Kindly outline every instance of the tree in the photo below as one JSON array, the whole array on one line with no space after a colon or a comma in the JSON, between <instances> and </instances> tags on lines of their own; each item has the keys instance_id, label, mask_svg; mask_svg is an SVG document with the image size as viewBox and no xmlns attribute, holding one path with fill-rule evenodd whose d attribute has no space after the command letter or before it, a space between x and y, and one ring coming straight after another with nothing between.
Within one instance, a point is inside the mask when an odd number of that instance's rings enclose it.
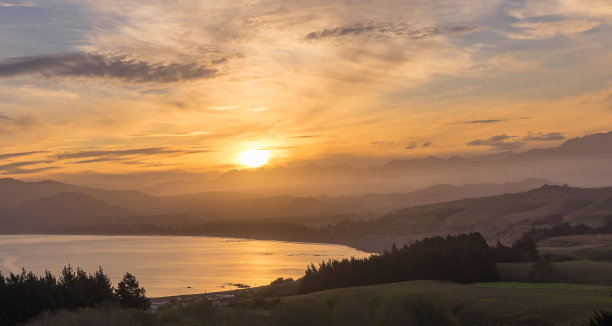
<instances>
[{"instance_id":1,"label":"tree","mask_svg":"<svg viewBox=\"0 0 612 326\"><path fill-rule=\"evenodd\" d=\"M111 284L109 277L103 272L102 267L99 267L99 270L95 272L93 276L94 290L93 292L97 302L111 301L115 300L114 289Z\"/></svg>"},{"instance_id":2,"label":"tree","mask_svg":"<svg viewBox=\"0 0 612 326\"><path fill-rule=\"evenodd\" d=\"M519 257L516 261L533 261L539 258L539 253L537 249L537 246L534 240L530 239L519 239L512 245L512 249L517 253Z\"/></svg>"},{"instance_id":3,"label":"tree","mask_svg":"<svg viewBox=\"0 0 612 326\"><path fill-rule=\"evenodd\" d=\"M145 293L146 293L145 289L139 286L139 282L136 280L135 276L128 272L124 276L122 280L118 285L118 287L115 294L119 297L121 306L125 308L133 308L146 310L149 309L151 304L149 299L146 297Z\"/></svg>"},{"instance_id":4,"label":"tree","mask_svg":"<svg viewBox=\"0 0 612 326\"><path fill-rule=\"evenodd\" d=\"M554 262L544 258L541 258L533 263L528 275L529 281L533 282L542 283L548 283L557 282L559 277L558 269Z\"/></svg>"}]
</instances>

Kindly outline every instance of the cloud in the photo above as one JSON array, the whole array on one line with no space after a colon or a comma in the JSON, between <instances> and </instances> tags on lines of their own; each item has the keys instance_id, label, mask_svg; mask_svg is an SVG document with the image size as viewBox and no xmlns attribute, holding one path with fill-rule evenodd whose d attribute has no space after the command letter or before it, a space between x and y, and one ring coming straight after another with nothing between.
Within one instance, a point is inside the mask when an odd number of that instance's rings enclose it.
<instances>
[{"instance_id":1,"label":"cloud","mask_svg":"<svg viewBox=\"0 0 612 326\"><path fill-rule=\"evenodd\" d=\"M173 154L180 155L200 153L211 152L210 150L189 150L169 148L143 148L141 149L119 150L80 151L58 154L54 157L60 160L78 159L87 158L89 159L80 161L77 163L89 163L116 160L121 160L129 157L138 156L163 155L169 155Z\"/></svg>"},{"instance_id":2,"label":"cloud","mask_svg":"<svg viewBox=\"0 0 612 326\"><path fill-rule=\"evenodd\" d=\"M24 169L23 167L34 165L51 163L51 161L24 161L22 162L17 162L1 165L0 164L0 168L1 174L6 175L23 174L27 174L45 171L55 169L58 167L45 167L29 169Z\"/></svg>"},{"instance_id":3,"label":"cloud","mask_svg":"<svg viewBox=\"0 0 612 326\"><path fill-rule=\"evenodd\" d=\"M208 107L209 110L219 111L230 110L239 108L239 106L214 106L212 107Z\"/></svg>"},{"instance_id":4,"label":"cloud","mask_svg":"<svg viewBox=\"0 0 612 326\"><path fill-rule=\"evenodd\" d=\"M373 146L387 146L396 144L394 142L380 141L374 141L370 143Z\"/></svg>"},{"instance_id":5,"label":"cloud","mask_svg":"<svg viewBox=\"0 0 612 326\"><path fill-rule=\"evenodd\" d=\"M152 82L163 83L168 83L209 78L214 77L218 71L196 63L172 63L168 64L140 61L121 56L107 56L98 54L82 53L72 53L74 54L50 55L35 56L5 59L0 62L0 77L8 78L24 75L39 75L45 77L71 77L80 78L113 79L131 83L148 83Z\"/></svg>"},{"instance_id":6,"label":"cloud","mask_svg":"<svg viewBox=\"0 0 612 326\"><path fill-rule=\"evenodd\" d=\"M11 117L7 115L0 112L0 126L5 127L0 129L0 132L4 132L17 129L28 129L35 126L39 123L39 119L35 115L29 114L23 114L16 116Z\"/></svg>"},{"instance_id":7,"label":"cloud","mask_svg":"<svg viewBox=\"0 0 612 326\"><path fill-rule=\"evenodd\" d=\"M403 149L407 150L409 150L413 149L417 147L417 144L416 143L412 143L408 145Z\"/></svg>"},{"instance_id":8,"label":"cloud","mask_svg":"<svg viewBox=\"0 0 612 326\"><path fill-rule=\"evenodd\" d=\"M298 139L307 138L312 138L323 137L320 135L299 135L295 136L290 137L292 138Z\"/></svg>"},{"instance_id":9,"label":"cloud","mask_svg":"<svg viewBox=\"0 0 612 326\"><path fill-rule=\"evenodd\" d=\"M358 24L339 26L312 32L305 36L305 40L319 40L332 37L355 36L363 34L394 35L414 40L430 38L441 35L452 35L463 34L476 31L479 27L466 25L450 26L441 26L421 28L415 28L405 24L381 23L360 23Z\"/></svg>"},{"instance_id":10,"label":"cloud","mask_svg":"<svg viewBox=\"0 0 612 326\"><path fill-rule=\"evenodd\" d=\"M522 138L523 140L528 141L550 141L563 140L566 138L565 137L562 133L558 132L554 132L545 134L541 133L532 133L530 132L527 137Z\"/></svg>"},{"instance_id":11,"label":"cloud","mask_svg":"<svg viewBox=\"0 0 612 326\"><path fill-rule=\"evenodd\" d=\"M183 137L194 136L205 135L214 133L215 132L205 131L193 131L195 132L175 133L152 133L136 134L132 134L128 136L130 137Z\"/></svg>"},{"instance_id":12,"label":"cloud","mask_svg":"<svg viewBox=\"0 0 612 326\"><path fill-rule=\"evenodd\" d=\"M432 146L432 142L428 141L422 144L423 149L424 148L426 148Z\"/></svg>"},{"instance_id":13,"label":"cloud","mask_svg":"<svg viewBox=\"0 0 612 326\"><path fill-rule=\"evenodd\" d=\"M4 154L0 154L0 160L4 160L6 159L19 157L28 156L41 153L46 153L46 151L31 151L27 152L11 153Z\"/></svg>"},{"instance_id":14,"label":"cloud","mask_svg":"<svg viewBox=\"0 0 612 326\"><path fill-rule=\"evenodd\" d=\"M0 7L33 7L35 6L33 2L31 1L0 1Z\"/></svg>"},{"instance_id":15,"label":"cloud","mask_svg":"<svg viewBox=\"0 0 612 326\"><path fill-rule=\"evenodd\" d=\"M246 110L250 111L255 112L267 111L268 109L269 108L262 107L260 108L249 108Z\"/></svg>"},{"instance_id":16,"label":"cloud","mask_svg":"<svg viewBox=\"0 0 612 326\"><path fill-rule=\"evenodd\" d=\"M484 140L480 139L471 141L466 144L469 146L489 146L491 150L508 150L517 149L523 146L526 142L518 141L508 141L508 140L516 138L516 136L510 136L503 134L501 135L494 136Z\"/></svg>"},{"instance_id":17,"label":"cloud","mask_svg":"<svg viewBox=\"0 0 612 326\"><path fill-rule=\"evenodd\" d=\"M591 30L599 26L600 22L582 20L578 21L574 21L566 20L568 21L544 22L521 22L512 24L512 26L521 30L521 33L513 33L509 34L509 37L515 39L540 39L552 37L558 35L565 35L581 33Z\"/></svg>"},{"instance_id":18,"label":"cloud","mask_svg":"<svg viewBox=\"0 0 612 326\"><path fill-rule=\"evenodd\" d=\"M499 122L506 121L506 119L493 119L489 120L479 120L465 121L462 123L469 124L486 124L495 123Z\"/></svg>"}]
</instances>

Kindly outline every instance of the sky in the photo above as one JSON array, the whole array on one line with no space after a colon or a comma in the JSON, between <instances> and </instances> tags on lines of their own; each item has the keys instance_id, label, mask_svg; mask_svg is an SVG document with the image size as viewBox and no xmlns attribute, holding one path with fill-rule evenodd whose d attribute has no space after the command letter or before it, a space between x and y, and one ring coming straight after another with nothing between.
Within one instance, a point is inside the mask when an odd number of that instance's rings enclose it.
<instances>
[{"instance_id":1,"label":"sky","mask_svg":"<svg viewBox=\"0 0 612 326\"><path fill-rule=\"evenodd\" d=\"M87 175L180 175L186 173L207 175L244 167L239 155L251 149L268 150L270 167L310 163L364 166L401 158L468 156L555 146L572 137L612 130L612 3L608 0L473 0L469 1L437 0L300 1L292 0L201 1L63 0L0 0L0 176L27 179L75 179Z\"/></svg>"}]
</instances>

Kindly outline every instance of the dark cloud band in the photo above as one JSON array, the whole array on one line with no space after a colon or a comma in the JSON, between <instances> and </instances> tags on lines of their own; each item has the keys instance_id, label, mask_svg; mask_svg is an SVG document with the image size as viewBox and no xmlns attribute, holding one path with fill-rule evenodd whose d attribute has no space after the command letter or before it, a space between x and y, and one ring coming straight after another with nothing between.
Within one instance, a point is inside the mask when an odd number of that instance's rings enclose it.
<instances>
[{"instance_id":1,"label":"dark cloud band","mask_svg":"<svg viewBox=\"0 0 612 326\"><path fill-rule=\"evenodd\" d=\"M145 83L150 82L167 83L208 78L214 77L218 71L195 63L182 64L176 63L165 64L134 60L119 56L106 56L97 54L79 53L69 54L25 57L0 60L0 77L14 77L22 75L38 74L47 77L72 77L106 79L114 79L134 83Z\"/></svg>"}]
</instances>

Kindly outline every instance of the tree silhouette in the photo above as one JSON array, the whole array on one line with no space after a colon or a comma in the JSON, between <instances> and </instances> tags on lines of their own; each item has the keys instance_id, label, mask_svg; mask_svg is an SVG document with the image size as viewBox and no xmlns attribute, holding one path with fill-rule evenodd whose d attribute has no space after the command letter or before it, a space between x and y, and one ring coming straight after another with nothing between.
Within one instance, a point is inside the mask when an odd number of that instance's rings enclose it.
<instances>
[{"instance_id":1,"label":"tree silhouette","mask_svg":"<svg viewBox=\"0 0 612 326\"><path fill-rule=\"evenodd\" d=\"M123 280L119 283L115 294L119 297L121 306L125 308L135 308L144 310L149 309L151 304L149 299L146 297L145 293L146 293L145 289L139 286L139 282L136 280L135 276L128 272L124 275Z\"/></svg>"},{"instance_id":2,"label":"tree silhouette","mask_svg":"<svg viewBox=\"0 0 612 326\"><path fill-rule=\"evenodd\" d=\"M46 270L44 275L39 277L32 272L28 272L24 269L18 274L11 273L7 276L0 274L0 325L21 325L33 317L45 311L54 312L62 309L75 310L87 307L92 308L99 304L106 302L117 302L120 298L123 306L146 309L151 305L145 295L145 290L140 287L134 276L128 273L121 284L121 291L114 290L108 277L101 268L93 274L88 274L78 267L76 271L69 265L63 269L59 279ZM123 296L118 296L120 291Z\"/></svg>"}]
</instances>

